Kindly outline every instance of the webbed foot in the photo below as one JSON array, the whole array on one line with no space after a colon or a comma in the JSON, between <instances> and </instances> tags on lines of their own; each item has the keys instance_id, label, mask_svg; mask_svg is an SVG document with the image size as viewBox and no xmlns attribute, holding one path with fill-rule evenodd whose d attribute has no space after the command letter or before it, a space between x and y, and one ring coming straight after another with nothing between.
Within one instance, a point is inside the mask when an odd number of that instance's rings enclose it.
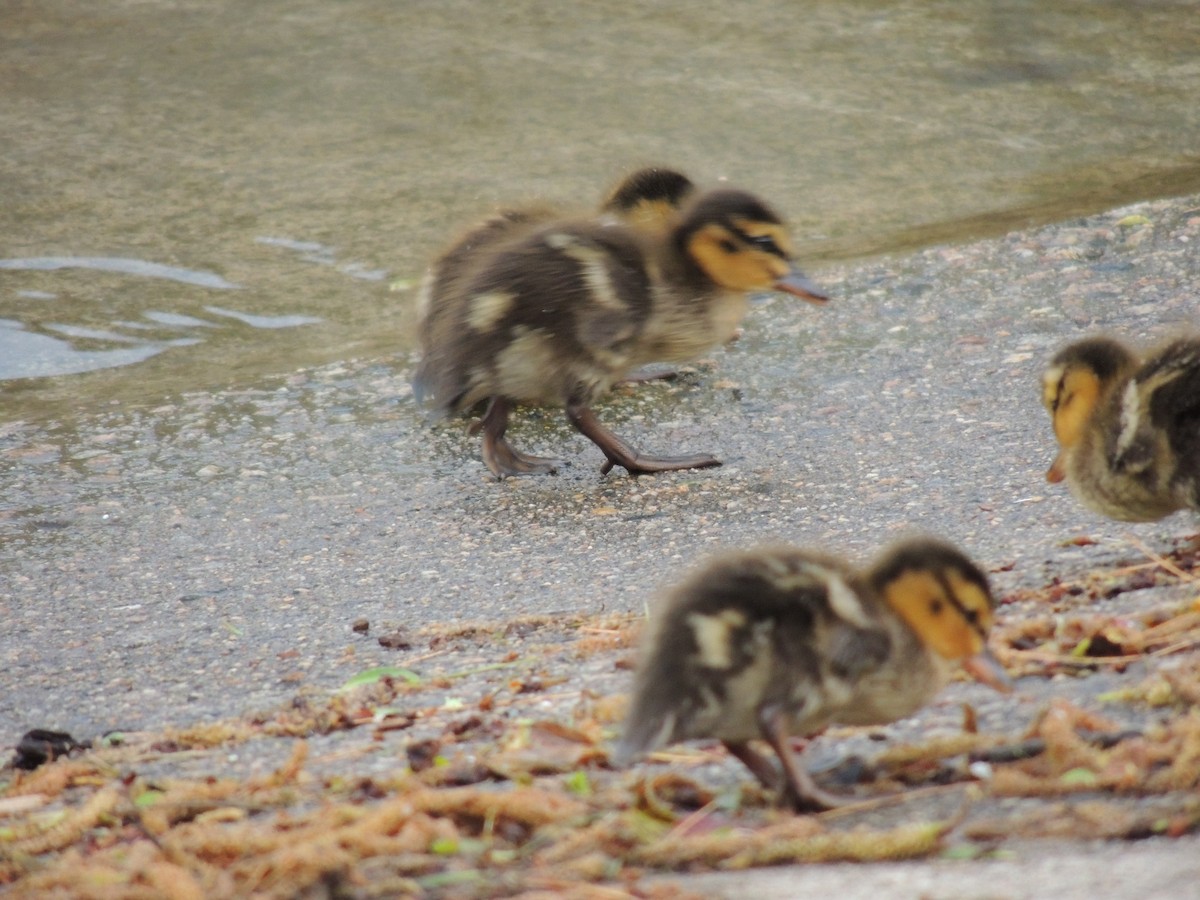
<instances>
[{"instance_id":1,"label":"webbed foot","mask_svg":"<svg viewBox=\"0 0 1200 900\"><path fill-rule=\"evenodd\" d=\"M489 470L499 479L515 476L549 474L555 474L564 463L556 459L525 454L515 449L505 437L511 405L505 398L492 397L482 419L472 427L472 433L483 431L482 457Z\"/></svg>"},{"instance_id":2,"label":"webbed foot","mask_svg":"<svg viewBox=\"0 0 1200 900\"><path fill-rule=\"evenodd\" d=\"M721 466L721 461L708 454L695 454L684 456L653 456L641 453L602 425L588 407L580 405L567 406L567 415L574 427L596 444L608 459L601 469L601 475L606 474L616 466L624 467L631 475L650 474L660 472Z\"/></svg>"}]
</instances>

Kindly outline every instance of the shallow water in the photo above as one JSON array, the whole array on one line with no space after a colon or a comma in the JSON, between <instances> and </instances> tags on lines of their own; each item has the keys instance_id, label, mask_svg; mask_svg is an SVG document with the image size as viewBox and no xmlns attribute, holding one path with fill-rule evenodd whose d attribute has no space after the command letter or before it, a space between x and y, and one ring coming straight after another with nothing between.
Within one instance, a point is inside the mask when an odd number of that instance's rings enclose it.
<instances>
[{"instance_id":1,"label":"shallow water","mask_svg":"<svg viewBox=\"0 0 1200 900\"><path fill-rule=\"evenodd\" d=\"M821 262L979 236L1145 198L1200 190L1200 19L1192 2L826 2L705 7L669 0L638 11L608 0L569 10L548 3L230 2L128 0L91 8L52 0L0 7L0 380L0 418L37 420L192 391L258 384L271 374L351 356L385 358L411 348L412 287L427 260L456 228L496 204L541 198L588 207L623 170L649 161L677 165L703 183L725 178L763 193L793 221L803 259L819 280Z\"/></svg>"}]
</instances>

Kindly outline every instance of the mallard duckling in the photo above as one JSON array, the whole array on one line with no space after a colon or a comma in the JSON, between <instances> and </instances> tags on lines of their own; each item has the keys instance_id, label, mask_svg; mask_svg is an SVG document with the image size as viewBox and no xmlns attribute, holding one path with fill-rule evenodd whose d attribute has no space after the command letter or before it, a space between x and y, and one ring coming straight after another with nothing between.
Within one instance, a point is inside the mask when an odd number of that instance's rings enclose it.
<instances>
[{"instance_id":1,"label":"mallard duckling","mask_svg":"<svg viewBox=\"0 0 1200 900\"><path fill-rule=\"evenodd\" d=\"M467 271L470 258L503 240L535 226L563 217L562 211L544 203L525 207L501 209L469 229L438 257L423 280L417 298L419 330L422 345L426 347L438 328L437 319L454 313L454 307L446 298L456 296L458 279ZM600 205L601 221L610 224L625 224L649 231L663 231L674 218L683 202L695 192L695 185L686 175L668 168L646 167L625 175L609 192Z\"/></svg>"},{"instance_id":2,"label":"mallard duckling","mask_svg":"<svg viewBox=\"0 0 1200 900\"><path fill-rule=\"evenodd\" d=\"M448 255L460 269L440 276L438 292L421 327L423 354L413 380L414 394L440 412L464 412L487 400L487 408L477 429L483 432L483 460L497 477L555 472L560 462L519 453L505 438L509 414L515 404L545 404L564 408L572 425L599 446L607 458L602 474L619 465L636 474L719 465L719 460L707 454L669 457L644 455L603 427L590 405L631 370L649 361L686 362L729 338L747 310L747 291L777 289L820 303L828 298L792 265L790 239L780 217L751 193L726 189L701 194L685 206L667 228L661 230L584 220L510 222L477 227L467 252L453 248ZM445 261L435 271L448 272Z\"/></svg>"},{"instance_id":3,"label":"mallard duckling","mask_svg":"<svg viewBox=\"0 0 1200 900\"><path fill-rule=\"evenodd\" d=\"M1123 521L1153 521L1185 508L1200 510L1200 337L1178 338L1141 361L1128 347L1108 337L1093 337L1069 345L1054 357L1042 377L1043 401L1051 417L1061 451L1045 476L1052 484L1066 479L1076 498L1098 513Z\"/></svg>"},{"instance_id":4,"label":"mallard duckling","mask_svg":"<svg viewBox=\"0 0 1200 900\"><path fill-rule=\"evenodd\" d=\"M687 176L673 169L658 167L647 167L628 174L612 189L601 205L601 212L610 214L619 222L650 231L661 231L673 223L685 202L696 194L696 186Z\"/></svg>"},{"instance_id":5,"label":"mallard duckling","mask_svg":"<svg viewBox=\"0 0 1200 900\"><path fill-rule=\"evenodd\" d=\"M846 802L820 789L792 754L788 738L812 736L830 724L861 725L889 723L912 713L934 697L958 665L1001 692L1012 689L1006 674L985 646L995 603L985 576L959 549L932 538L915 538L896 545L863 573L828 555L784 546L766 547L721 556L702 567L664 599L645 637L623 738L613 759L618 765L667 744L698 738L718 738L768 789L782 787L782 799L799 811L821 810ZM757 737L767 741L781 762L782 774L749 744Z\"/></svg>"}]
</instances>

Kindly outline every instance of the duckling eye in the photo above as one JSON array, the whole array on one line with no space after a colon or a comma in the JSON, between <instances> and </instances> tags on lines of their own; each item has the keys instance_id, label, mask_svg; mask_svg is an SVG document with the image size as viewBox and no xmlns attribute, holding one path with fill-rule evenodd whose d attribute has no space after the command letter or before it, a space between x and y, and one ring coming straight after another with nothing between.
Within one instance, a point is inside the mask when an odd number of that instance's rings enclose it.
<instances>
[{"instance_id":1,"label":"duckling eye","mask_svg":"<svg viewBox=\"0 0 1200 900\"><path fill-rule=\"evenodd\" d=\"M944 605L941 599L935 598L930 601L929 606L930 613L933 615L940 615Z\"/></svg>"},{"instance_id":2,"label":"duckling eye","mask_svg":"<svg viewBox=\"0 0 1200 900\"><path fill-rule=\"evenodd\" d=\"M1061 407L1069 403L1071 398L1066 392L1066 376L1064 375L1059 382L1052 401L1052 411L1056 411Z\"/></svg>"},{"instance_id":3,"label":"duckling eye","mask_svg":"<svg viewBox=\"0 0 1200 900\"><path fill-rule=\"evenodd\" d=\"M762 250L776 255L783 256L782 252L774 240L768 235L758 235L749 238L750 243Z\"/></svg>"},{"instance_id":4,"label":"duckling eye","mask_svg":"<svg viewBox=\"0 0 1200 900\"><path fill-rule=\"evenodd\" d=\"M722 238L719 243L719 245L724 252L732 254L738 252L739 249L736 243L732 240L728 238Z\"/></svg>"},{"instance_id":5,"label":"duckling eye","mask_svg":"<svg viewBox=\"0 0 1200 900\"><path fill-rule=\"evenodd\" d=\"M979 619L979 614L977 610L971 609L967 609L963 611L964 617L970 625L974 626L978 625Z\"/></svg>"}]
</instances>

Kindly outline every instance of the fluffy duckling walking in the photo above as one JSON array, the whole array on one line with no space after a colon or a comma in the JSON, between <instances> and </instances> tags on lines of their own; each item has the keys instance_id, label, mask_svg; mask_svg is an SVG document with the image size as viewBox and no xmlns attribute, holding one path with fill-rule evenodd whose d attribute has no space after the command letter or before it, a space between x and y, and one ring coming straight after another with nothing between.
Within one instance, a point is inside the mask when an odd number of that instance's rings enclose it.
<instances>
[{"instance_id":1,"label":"fluffy duckling walking","mask_svg":"<svg viewBox=\"0 0 1200 900\"><path fill-rule=\"evenodd\" d=\"M863 573L825 554L788 547L767 547L720 556L696 572L664 599L644 641L624 736L613 759L619 764L664 745L696 738L718 738L767 788L782 788L782 800L800 812L828 809L846 801L819 788L790 750L789 736L811 736L830 724L861 725L888 723L909 715L931 699L960 665L981 681L1003 691L1011 689L1006 674L985 647L995 604L985 575L957 548L937 540L919 537L895 546ZM768 742L782 765L781 773L749 743L758 737Z\"/></svg>"},{"instance_id":2,"label":"fluffy duckling walking","mask_svg":"<svg viewBox=\"0 0 1200 900\"><path fill-rule=\"evenodd\" d=\"M1092 337L1067 346L1052 359L1042 378L1043 399L1061 449L1046 477L1052 484L1066 479L1075 496L1092 510L1122 521L1153 521L1185 508L1200 510L1200 338L1188 337L1173 341L1141 361L1128 347L1108 337Z\"/></svg>"},{"instance_id":3,"label":"fluffy duckling walking","mask_svg":"<svg viewBox=\"0 0 1200 900\"><path fill-rule=\"evenodd\" d=\"M599 423L590 406L629 371L647 362L685 362L728 340L747 310L749 291L777 289L820 303L828 298L792 265L790 237L779 216L751 193L718 189L694 197L678 213L659 218L660 228L583 219L547 221L536 214L513 212L484 222L451 248L435 266L421 330L423 354L413 380L415 395L441 413L465 412L487 401L481 423L484 462L497 477L555 472L559 461L522 454L505 437L510 412L518 403L563 407L571 424L600 448L607 459L602 474L619 465L634 474L720 465L711 455L653 456L639 452ZM610 210L640 209L615 193Z\"/></svg>"}]
</instances>

